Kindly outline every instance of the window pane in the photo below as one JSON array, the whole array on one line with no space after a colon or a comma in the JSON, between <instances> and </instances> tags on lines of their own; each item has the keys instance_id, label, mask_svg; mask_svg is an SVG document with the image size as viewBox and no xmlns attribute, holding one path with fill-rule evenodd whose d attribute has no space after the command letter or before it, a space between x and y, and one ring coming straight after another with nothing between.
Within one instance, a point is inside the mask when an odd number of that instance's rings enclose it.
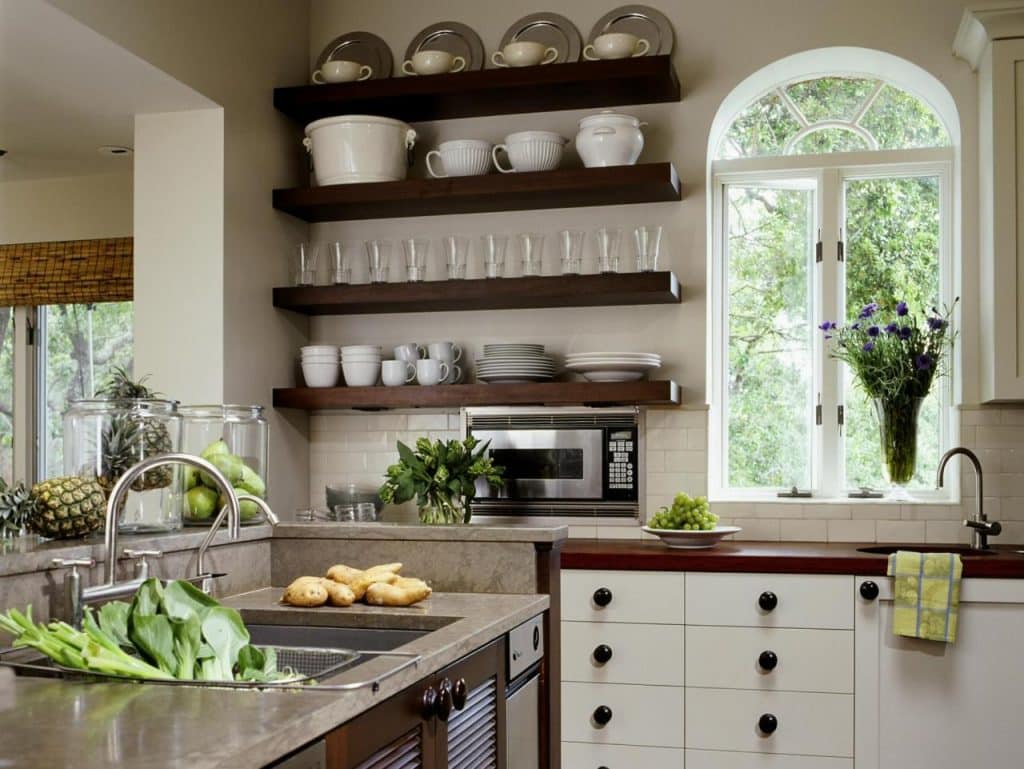
<instances>
[{"instance_id":1,"label":"window pane","mask_svg":"<svg viewBox=\"0 0 1024 769\"><path fill-rule=\"evenodd\" d=\"M876 85L878 81L857 78L825 77L792 84L786 88L786 93L811 124L826 120L852 120Z\"/></svg>"},{"instance_id":2,"label":"window pane","mask_svg":"<svg viewBox=\"0 0 1024 769\"><path fill-rule=\"evenodd\" d=\"M878 301L886 315L891 315L898 300L906 301L914 313L921 313L938 304L940 295L940 184L937 176L849 180L845 186L847 249L846 272L846 315L852 323L861 307L873 301ZM869 486L876 489L887 488L882 473L877 421L871 404L861 390L854 385L851 373L847 368L845 379L846 428L845 432L846 474L848 487ZM919 422L917 470L911 486L932 488L941 444L942 380L937 380L922 407Z\"/></svg>"},{"instance_id":3,"label":"window pane","mask_svg":"<svg viewBox=\"0 0 1024 769\"><path fill-rule=\"evenodd\" d=\"M719 154L722 158L769 156L783 154L786 140L800 129L800 125L780 99L778 95L773 92L754 103L738 116L730 128Z\"/></svg>"},{"instance_id":4,"label":"window pane","mask_svg":"<svg viewBox=\"0 0 1024 769\"><path fill-rule=\"evenodd\" d=\"M9 483L13 481L13 440L14 373L13 350L13 309L9 307L0 307L0 478Z\"/></svg>"},{"instance_id":5,"label":"window pane","mask_svg":"<svg viewBox=\"0 0 1024 769\"><path fill-rule=\"evenodd\" d=\"M886 84L860 122L861 126L875 136L880 149L918 148L948 146L949 138L939 118L929 106L914 96Z\"/></svg>"},{"instance_id":6,"label":"window pane","mask_svg":"<svg viewBox=\"0 0 1024 769\"><path fill-rule=\"evenodd\" d=\"M812 365L809 272L813 251L814 191L809 185L727 185L726 190L727 242L728 318L727 429L728 451L726 487L810 487L810 470Z\"/></svg>"},{"instance_id":7,"label":"window pane","mask_svg":"<svg viewBox=\"0 0 1024 769\"><path fill-rule=\"evenodd\" d=\"M105 382L114 366L131 370L133 353L132 340L132 302L120 302L89 305L52 305L44 308L45 349L45 424L41 425L42 455L40 465L40 477L54 477L63 474L63 435L62 420L70 400L91 397Z\"/></svg>"},{"instance_id":8,"label":"window pane","mask_svg":"<svg viewBox=\"0 0 1024 769\"><path fill-rule=\"evenodd\" d=\"M802 138L791 148L790 153L795 155L808 154L822 154L834 152L850 152L867 150L871 149L866 140L861 136L846 128L830 127L817 129Z\"/></svg>"}]
</instances>

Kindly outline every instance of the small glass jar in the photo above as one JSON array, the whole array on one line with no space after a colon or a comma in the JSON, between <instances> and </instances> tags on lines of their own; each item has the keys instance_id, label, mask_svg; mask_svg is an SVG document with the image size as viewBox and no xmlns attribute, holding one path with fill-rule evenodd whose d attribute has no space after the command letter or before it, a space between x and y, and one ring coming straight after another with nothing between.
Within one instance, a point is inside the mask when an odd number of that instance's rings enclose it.
<instances>
[{"instance_id":1,"label":"small glass jar","mask_svg":"<svg viewBox=\"0 0 1024 769\"><path fill-rule=\"evenodd\" d=\"M155 399L106 400L101 399L73 400L64 417L64 470L66 475L94 477L108 495L119 478L139 461L153 456L179 451L181 436L181 421L175 401ZM165 465L147 472L134 482L119 517L119 532L170 532L181 527L181 496L179 492L179 469L177 465Z\"/></svg>"},{"instance_id":2,"label":"small glass jar","mask_svg":"<svg viewBox=\"0 0 1024 769\"><path fill-rule=\"evenodd\" d=\"M181 452L200 456L214 463L228 478L238 492L251 494L266 499L267 493L266 482L269 465L269 434L268 423L263 415L264 407L259 405L217 405L181 405L182 429ZM183 519L187 525L208 525L224 503L210 483L206 483L201 474L185 471ZM254 503L242 501L242 524L262 523L264 517Z\"/></svg>"}]
</instances>

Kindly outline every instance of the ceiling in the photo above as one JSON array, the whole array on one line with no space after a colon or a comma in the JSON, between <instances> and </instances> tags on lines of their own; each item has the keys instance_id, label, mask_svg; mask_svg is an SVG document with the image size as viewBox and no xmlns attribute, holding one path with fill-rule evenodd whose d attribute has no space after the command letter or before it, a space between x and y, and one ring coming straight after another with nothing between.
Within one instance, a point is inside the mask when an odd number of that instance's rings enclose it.
<instances>
[{"instance_id":1,"label":"ceiling","mask_svg":"<svg viewBox=\"0 0 1024 769\"><path fill-rule=\"evenodd\" d=\"M216 107L213 102L42 0L0 0L0 148L8 151L0 160L0 182L109 173L128 170L132 156L107 156L97 150L102 145L132 146L135 113L168 112Z\"/></svg>"}]
</instances>

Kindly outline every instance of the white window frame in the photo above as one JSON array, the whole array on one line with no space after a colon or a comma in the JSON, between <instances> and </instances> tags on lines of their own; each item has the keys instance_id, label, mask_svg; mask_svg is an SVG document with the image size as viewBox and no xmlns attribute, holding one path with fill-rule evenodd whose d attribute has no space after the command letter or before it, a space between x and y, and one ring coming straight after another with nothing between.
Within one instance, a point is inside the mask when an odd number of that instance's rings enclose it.
<instances>
[{"instance_id":1,"label":"white window frame","mask_svg":"<svg viewBox=\"0 0 1024 769\"><path fill-rule=\"evenodd\" d=\"M780 501L776 489L727 488L724 484L728 466L727 356L728 307L724 194L728 184L803 178L813 180L818 185L815 212L825 255L821 263L812 263L812 315L815 326L825 320L841 320L845 289L835 250L844 218L843 201L846 180L875 177L938 176L940 187L940 300L950 306L958 284L958 263L954 237L956 185L954 147L787 156L770 156L716 160L711 163L711 256L709 268L709 476L709 496L715 501ZM811 502L834 501L857 503L841 485L846 460L837 417L842 398L842 363L826 360L827 350L819 335L815 335L813 388L822 397L823 421L812 429ZM955 347L951 364L953 375L940 380L944 405L939 436L943 449L956 444L959 437L959 421L954 399L959 369L959 345ZM930 504L959 501L958 483L941 490L914 490L914 501ZM876 504L885 500L865 500Z\"/></svg>"}]
</instances>

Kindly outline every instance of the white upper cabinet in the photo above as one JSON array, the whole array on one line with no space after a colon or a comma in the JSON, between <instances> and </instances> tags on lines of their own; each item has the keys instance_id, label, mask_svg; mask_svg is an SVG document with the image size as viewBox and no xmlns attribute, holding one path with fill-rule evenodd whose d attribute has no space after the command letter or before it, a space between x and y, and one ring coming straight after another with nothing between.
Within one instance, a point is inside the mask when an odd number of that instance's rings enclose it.
<instances>
[{"instance_id":1,"label":"white upper cabinet","mask_svg":"<svg viewBox=\"0 0 1024 769\"><path fill-rule=\"evenodd\" d=\"M980 337L980 385L982 402L1024 401L1024 2L991 4L966 10L954 44L954 52L979 73L979 231L981 332Z\"/></svg>"}]
</instances>

